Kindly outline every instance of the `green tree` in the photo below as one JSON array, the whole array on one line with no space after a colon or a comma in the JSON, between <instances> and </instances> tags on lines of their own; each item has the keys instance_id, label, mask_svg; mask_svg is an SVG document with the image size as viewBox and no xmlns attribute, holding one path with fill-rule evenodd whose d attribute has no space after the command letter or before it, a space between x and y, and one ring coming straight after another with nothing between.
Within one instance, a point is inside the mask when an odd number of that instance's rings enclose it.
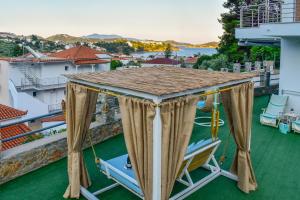
<instances>
[{"instance_id":1,"label":"green tree","mask_svg":"<svg viewBox=\"0 0 300 200\"><path fill-rule=\"evenodd\" d=\"M270 47L266 47L254 46L256 47L252 47L250 53L250 57L251 61L262 60L278 60L280 56L280 48L278 47L274 47L268 46Z\"/></svg>"},{"instance_id":2,"label":"green tree","mask_svg":"<svg viewBox=\"0 0 300 200\"><path fill-rule=\"evenodd\" d=\"M194 64L193 68L195 69L199 69L202 64L204 61L213 59L218 55L211 55L213 56L207 55L203 55L201 56L196 60L198 61Z\"/></svg>"},{"instance_id":3,"label":"green tree","mask_svg":"<svg viewBox=\"0 0 300 200\"><path fill-rule=\"evenodd\" d=\"M235 28L237 28L240 22L239 18L240 8L242 5L252 3L261 3L263 0L226 0L223 5L228 11L225 13L221 14L219 21L222 25L224 32L220 39L219 47L217 49L219 53L211 56L204 55L199 58L197 62L193 67L197 69L199 68L202 69L213 68L211 69L217 70L223 67L231 68L233 62L244 62L248 61L265 60L274 60L275 58L276 63L279 63L280 54L279 56L280 49L277 47L266 47L262 46L244 47L238 45L238 41L235 37ZM273 2L277 0L269 0Z\"/></svg>"},{"instance_id":4,"label":"green tree","mask_svg":"<svg viewBox=\"0 0 300 200\"><path fill-rule=\"evenodd\" d=\"M199 67L201 69L209 69L209 68L213 70L218 71L222 68L228 68L229 64L227 56L223 54L220 54L214 57L210 57L212 58L210 59L203 60L203 61Z\"/></svg>"},{"instance_id":5,"label":"green tree","mask_svg":"<svg viewBox=\"0 0 300 200\"><path fill-rule=\"evenodd\" d=\"M166 58L170 58L172 55L172 49L171 44L168 43L164 52L164 54Z\"/></svg>"},{"instance_id":6,"label":"green tree","mask_svg":"<svg viewBox=\"0 0 300 200\"><path fill-rule=\"evenodd\" d=\"M220 37L220 41L218 49L218 52L227 56L229 61L231 62L242 61L244 57L245 51L248 55L250 48L248 47L242 47L238 45L238 41L235 37L235 28L238 27L239 21L239 17L240 7L246 2L243 0L228 0L223 4L224 8L228 9L228 12L224 13L221 14L221 19L220 17L219 21L222 25L224 32L222 36Z\"/></svg>"},{"instance_id":7,"label":"green tree","mask_svg":"<svg viewBox=\"0 0 300 200\"><path fill-rule=\"evenodd\" d=\"M15 57L21 56L23 53L23 51L22 47L18 46L20 45L15 45L13 49L12 56Z\"/></svg>"},{"instance_id":8,"label":"green tree","mask_svg":"<svg viewBox=\"0 0 300 200\"><path fill-rule=\"evenodd\" d=\"M116 60L112 60L111 63L111 67L110 68L111 70L115 70L119 67L122 67L123 65L121 61Z\"/></svg>"}]
</instances>

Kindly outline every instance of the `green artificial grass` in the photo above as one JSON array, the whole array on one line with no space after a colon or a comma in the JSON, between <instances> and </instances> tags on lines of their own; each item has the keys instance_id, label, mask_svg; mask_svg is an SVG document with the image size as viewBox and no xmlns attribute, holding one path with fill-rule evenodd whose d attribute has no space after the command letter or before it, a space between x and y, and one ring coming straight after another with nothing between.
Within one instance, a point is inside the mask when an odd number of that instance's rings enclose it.
<instances>
[{"instance_id":1,"label":"green artificial grass","mask_svg":"<svg viewBox=\"0 0 300 200\"><path fill-rule=\"evenodd\" d=\"M219 177L190 196L186 199L229 200L250 200L270 199L274 200L299 199L300 183L300 158L299 154L300 144L300 136L295 134L284 135L274 128L260 125L259 120L259 115L268 102L268 97L256 97L253 114L253 125L252 132L251 153L252 161L258 184L258 190L249 194L245 194L238 189L235 182L224 177ZM62 196L68 184L66 158L18 178L0 186L0 199L7 200L50 200L63 199ZM123 135L120 135L96 145L96 150L99 156L105 160L126 153L125 145ZM91 149L88 149L84 152L87 165L93 185L89 189L94 191L111 183L107 178L98 171L95 165ZM101 199L117 200L136 199L140 199L122 187L118 187L110 191L100 195ZM195 126L191 141L195 141L209 137L209 128ZM234 142L230 138L227 158L222 168L229 170L235 150ZM224 126L220 128L219 136L223 140L222 144L216 154L218 160L222 152L228 133L227 122ZM203 176L202 171L194 171L193 176ZM220 116L224 119L223 109ZM180 186L176 185L175 190L179 190Z\"/></svg>"}]
</instances>

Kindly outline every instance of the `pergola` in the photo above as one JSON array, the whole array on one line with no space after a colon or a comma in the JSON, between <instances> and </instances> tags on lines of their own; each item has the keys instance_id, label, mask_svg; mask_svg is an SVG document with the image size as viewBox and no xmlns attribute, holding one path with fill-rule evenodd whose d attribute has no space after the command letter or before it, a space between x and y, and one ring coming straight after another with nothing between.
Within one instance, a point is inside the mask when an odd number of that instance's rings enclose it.
<instances>
[{"instance_id":1,"label":"pergola","mask_svg":"<svg viewBox=\"0 0 300 200\"><path fill-rule=\"evenodd\" d=\"M82 156L82 144L91 122L91 115L95 108L97 92L116 95L119 99L126 145L139 183L145 195L144 199L151 199L156 200L169 198L170 190L163 187L167 183L161 176L166 176L170 183L167 187L172 189L176 177L168 177L169 172L168 165L179 165L182 160L190 138L198 97L206 91L222 92L223 103L228 116L231 132L237 144L237 154L232 168L234 173L221 170L219 174L238 181L238 187L247 193L257 187L251 163L250 154L251 119L252 114L253 94L252 74L242 74L222 72L218 72L172 67L150 67L148 68L138 68L99 73L88 73L65 75L69 80L67 87L66 108L66 114L68 137L68 171L70 184L64 197L78 198L81 192L84 196L94 199L92 194L85 190L90 184ZM168 151L168 155L174 151L174 159L166 164L164 151ZM176 176L178 166L171 174ZM178 140L182 141L173 144L172 142ZM240 125L235 121L242 121ZM180 126L174 125L179 122ZM181 135L186 133L187 137ZM168 131L169 136L165 137Z\"/></svg>"}]
</instances>

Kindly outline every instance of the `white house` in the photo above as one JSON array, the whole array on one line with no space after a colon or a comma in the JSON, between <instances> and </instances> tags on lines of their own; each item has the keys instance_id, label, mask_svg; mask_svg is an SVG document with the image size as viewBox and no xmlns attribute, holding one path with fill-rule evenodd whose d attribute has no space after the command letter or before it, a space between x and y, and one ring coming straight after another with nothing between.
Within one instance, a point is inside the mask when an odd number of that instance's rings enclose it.
<instances>
[{"instance_id":1,"label":"white house","mask_svg":"<svg viewBox=\"0 0 300 200\"><path fill-rule=\"evenodd\" d=\"M293 109L300 114L300 64L300 0L293 0L275 1L265 0L265 2L261 4L250 5L246 5L241 8L240 17L240 28L236 28L236 37L239 41L239 45L281 45L281 51L280 76L279 87L279 92L280 94L289 96L288 105L288 110Z\"/></svg>"},{"instance_id":2,"label":"white house","mask_svg":"<svg viewBox=\"0 0 300 200\"><path fill-rule=\"evenodd\" d=\"M0 103L24 110L28 110L28 116L34 116L58 110L61 108L60 104L65 95L65 89L66 79L62 76L63 74L96 71L110 71L110 59L100 59L99 55L103 53L84 46L78 46L55 53L45 55L32 51L31 54L16 58L12 58L0 59Z\"/></svg>"}]
</instances>

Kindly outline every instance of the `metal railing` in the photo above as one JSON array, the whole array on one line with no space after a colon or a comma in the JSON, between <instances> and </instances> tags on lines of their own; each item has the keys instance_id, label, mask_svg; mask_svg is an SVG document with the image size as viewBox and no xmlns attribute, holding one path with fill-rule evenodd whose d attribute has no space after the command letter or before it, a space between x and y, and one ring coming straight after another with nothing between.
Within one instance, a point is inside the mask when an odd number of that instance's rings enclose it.
<instances>
[{"instance_id":1,"label":"metal railing","mask_svg":"<svg viewBox=\"0 0 300 200\"><path fill-rule=\"evenodd\" d=\"M240 10L240 26L241 28L248 27L257 27L262 24L273 23L279 23L300 22L300 3L285 3L280 1L275 3L268 3L268 1L265 1L267 2L262 4L248 5L242 6Z\"/></svg>"},{"instance_id":2,"label":"metal railing","mask_svg":"<svg viewBox=\"0 0 300 200\"><path fill-rule=\"evenodd\" d=\"M3 123L3 121L0 125L0 129L3 128L5 128L19 124L22 124L28 122L33 122L37 120L41 120L46 118L55 116L62 115L63 113L62 111L58 111L56 112L51 113L43 115L42 115L35 117L25 119L14 122L8 123ZM11 141L25 136L29 136L34 134L41 133L46 130L48 130L67 124L64 122L59 122L53 125L38 129L21 134L16 135L8 138L2 139L0 141L3 143Z\"/></svg>"},{"instance_id":3,"label":"metal railing","mask_svg":"<svg viewBox=\"0 0 300 200\"><path fill-rule=\"evenodd\" d=\"M0 129L12 126L19 124L28 123L32 123L36 121L41 121L46 118L58 116L63 115L63 111L61 110L57 111L55 111L51 113L25 119L11 122L0 122ZM3 143L7 142L26 136L28 136L36 134L42 134L46 137L48 135L43 132L49 129L50 133L52 129L62 126L66 124L66 122L62 121L64 122L58 122L52 125L34 130L21 134L16 135L8 138L2 139L0 137L0 142ZM95 116L103 113L101 112L103 111L97 111L92 115ZM115 107L114 107L109 108L116 111L118 109ZM99 102L96 103L99 104Z\"/></svg>"},{"instance_id":4,"label":"metal railing","mask_svg":"<svg viewBox=\"0 0 300 200\"><path fill-rule=\"evenodd\" d=\"M53 78L46 78L42 79L38 78L31 78L33 79L23 78L21 80L21 84L20 88L21 90L34 89L40 90L47 89L55 88L64 87L67 81L67 79L63 77L55 77Z\"/></svg>"}]
</instances>

